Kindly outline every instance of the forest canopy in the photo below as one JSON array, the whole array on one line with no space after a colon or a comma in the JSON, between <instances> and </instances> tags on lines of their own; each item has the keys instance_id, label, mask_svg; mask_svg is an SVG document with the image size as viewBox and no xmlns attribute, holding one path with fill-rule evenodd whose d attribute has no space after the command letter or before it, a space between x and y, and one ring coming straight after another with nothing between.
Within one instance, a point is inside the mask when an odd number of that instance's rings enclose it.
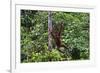
<instances>
[{"instance_id":1,"label":"forest canopy","mask_svg":"<svg viewBox=\"0 0 100 73\"><path fill-rule=\"evenodd\" d=\"M55 11L51 11L51 17L50 17L52 21L52 33L50 34L53 34L55 38L51 35L52 42L51 40L52 47L50 51L48 48L49 44L48 43L48 35L49 37L48 30L48 13L49 11L31 10L21 10L20 13L21 26L20 30L21 34L20 33L21 38L20 47L21 45L20 51L21 49L21 63L37 62L41 62L58 61L62 61L79 60L86 60L90 58L89 52L90 54L89 41L89 31L90 17L89 13L81 12L67 12ZM63 22L63 27L59 37L58 40L60 40L60 43L67 47L64 47L63 46L57 47L57 35L56 37L57 32L61 30L61 25ZM62 51L64 52L61 52Z\"/></svg>"}]
</instances>

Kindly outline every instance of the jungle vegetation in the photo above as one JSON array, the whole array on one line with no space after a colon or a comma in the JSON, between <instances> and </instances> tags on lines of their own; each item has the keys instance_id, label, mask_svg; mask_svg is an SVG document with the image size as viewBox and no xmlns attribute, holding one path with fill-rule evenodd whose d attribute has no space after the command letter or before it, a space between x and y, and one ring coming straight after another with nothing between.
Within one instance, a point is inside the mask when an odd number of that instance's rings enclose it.
<instances>
[{"instance_id":1,"label":"jungle vegetation","mask_svg":"<svg viewBox=\"0 0 100 73\"><path fill-rule=\"evenodd\" d=\"M20 26L20 34L21 38L20 47L21 53L20 55L21 59L21 63L38 62L43 62L60 61L64 61L81 60L88 60L90 57L89 53L90 55L89 40L89 31L90 17L89 13L81 12L69 12L53 11L49 11L31 10L21 10L20 13L20 21L21 19Z\"/></svg>"}]
</instances>

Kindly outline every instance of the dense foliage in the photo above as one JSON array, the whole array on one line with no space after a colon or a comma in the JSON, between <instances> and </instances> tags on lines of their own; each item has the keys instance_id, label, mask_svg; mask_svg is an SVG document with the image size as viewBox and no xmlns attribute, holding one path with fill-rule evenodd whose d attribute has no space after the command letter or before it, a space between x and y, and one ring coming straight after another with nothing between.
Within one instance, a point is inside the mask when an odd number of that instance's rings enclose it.
<instances>
[{"instance_id":1,"label":"dense foliage","mask_svg":"<svg viewBox=\"0 0 100 73\"><path fill-rule=\"evenodd\" d=\"M60 52L55 46L50 52L48 49L48 13L47 11L43 11L27 10L21 10L21 26L20 30L21 34L21 61L22 63L33 62L40 62L55 61L59 61L76 60L89 59L89 22L89 13L75 12L52 12L52 24L58 27L60 22L64 22L64 28L61 35L61 39L62 43L63 43L69 47L68 51L64 53ZM53 40L52 44L55 45L55 43ZM61 49L63 49L62 47Z\"/></svg>"}]
</instances>

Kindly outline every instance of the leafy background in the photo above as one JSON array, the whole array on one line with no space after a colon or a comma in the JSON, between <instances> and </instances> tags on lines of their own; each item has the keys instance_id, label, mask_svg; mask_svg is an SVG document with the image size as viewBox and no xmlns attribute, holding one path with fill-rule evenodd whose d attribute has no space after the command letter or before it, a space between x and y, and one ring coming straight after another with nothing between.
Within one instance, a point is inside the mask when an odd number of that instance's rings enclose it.
<instances>
[{"instance_id":1,"label":"leafy background","mask_svg":"<svg viewBox=\"0 0 100 73\"><path fill-rule=\"evenodd\" d=\"M52 17L53 25L59 26L59 24L62 20L64 23L64 28L62 32L61 39L61 41L66 45L67 43L69 47L70 46L68 53L62 53L57 50L58 49L54 47L51 52L48 49L48 13L47 11L43 11L27 10L21 10L21 26L20 30L21 34L21 62L23 63L36 62L40 62L57 61L63 61L80 60L85 60L89 59L89 50L90 52L89 45L89 25L90 21L89 16L90 18L89 13L75 12L52 12ZM51 43L55 45L55 43L53 42ZM70 55L67 54L69 53Z\"/></svg>"}]
</instances>

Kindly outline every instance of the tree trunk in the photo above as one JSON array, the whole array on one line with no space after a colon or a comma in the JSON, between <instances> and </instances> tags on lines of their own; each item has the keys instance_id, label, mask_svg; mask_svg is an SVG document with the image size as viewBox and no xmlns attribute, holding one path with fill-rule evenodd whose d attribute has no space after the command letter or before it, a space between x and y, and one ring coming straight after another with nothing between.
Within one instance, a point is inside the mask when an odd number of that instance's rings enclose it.
<instances>
[{"instance_id":1,"label":"tree trunk","mask_svg":"<svg viewBox=\"0 0 100 73\"><path fill-rule=\"evenodd\" d=\"M48 11L48 49L51 50L52 48L52 42L51 31L49 30L52 30L52 22L51 11Z\"/></svg>"}]
</instances>

